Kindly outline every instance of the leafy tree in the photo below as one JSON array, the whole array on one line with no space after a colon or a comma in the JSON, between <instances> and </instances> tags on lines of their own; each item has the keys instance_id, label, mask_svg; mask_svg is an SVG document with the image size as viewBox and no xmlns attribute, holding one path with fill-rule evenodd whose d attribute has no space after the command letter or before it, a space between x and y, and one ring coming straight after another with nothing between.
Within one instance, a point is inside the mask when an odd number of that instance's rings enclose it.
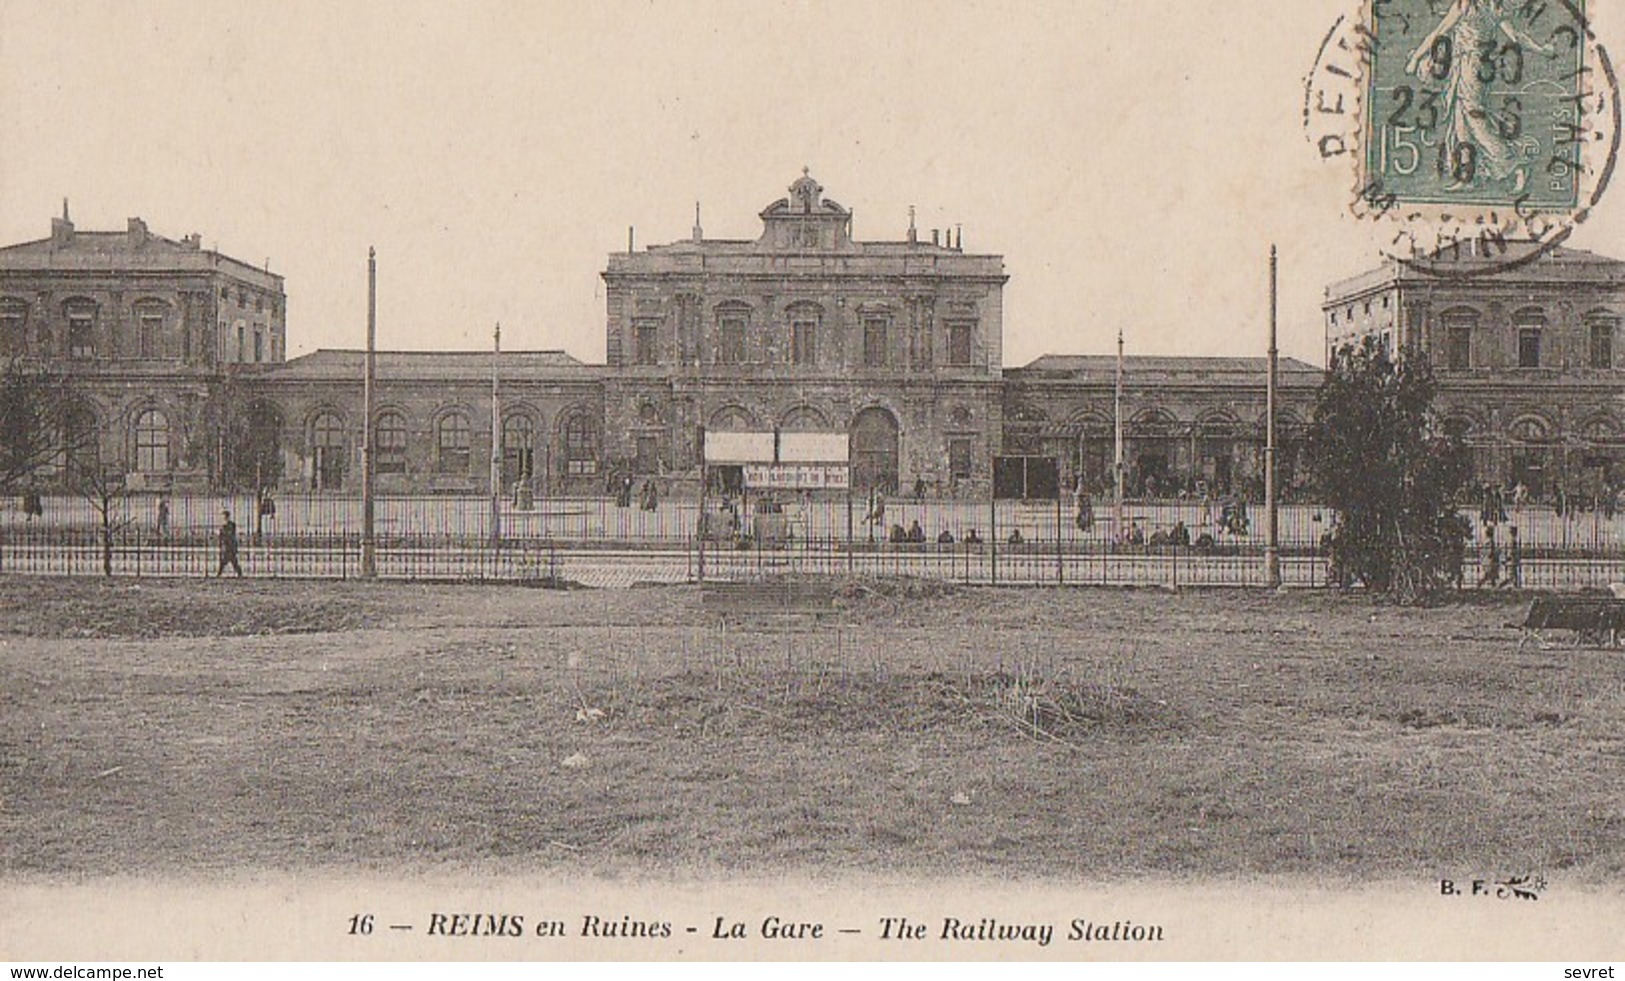
<instances>
[{"instance_id":1,"label":"leafy tree","mask_svg":"<svg viewBox=\"0 0 1625 981\"><path fill-rule=\"evenodd\" d=\"M1444 432L1431 411L1436 385L1425 359L1409 357L1391 359L1382 345L1368 337L1361 346L1338 349L1318 394L1307 445L1316 491L1337 516L1329 540L1334 565L1345 585L1356 580L1403 603L1427 601L1461 580L1468 528L1454 504L1470 476L1470 459L1460 438Z\"/></svg>"}]
</instances>

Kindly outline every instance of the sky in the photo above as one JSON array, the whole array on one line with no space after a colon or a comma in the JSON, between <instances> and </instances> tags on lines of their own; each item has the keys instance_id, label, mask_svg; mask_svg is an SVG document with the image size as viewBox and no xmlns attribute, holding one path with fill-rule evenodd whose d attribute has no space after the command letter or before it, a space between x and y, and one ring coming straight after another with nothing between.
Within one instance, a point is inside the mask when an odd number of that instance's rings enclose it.
<instances>
[{"instance_id":1,"label":"sky","mask_svg":"<svg viewBox=\"0 0 1625 981\"><path fill-rule=\"evenodd\" d=\"M603 360L605 310L600 272L634 225L638 246L688 237L697 201L708 237L755 238L761 211L808 166L831 198L852 209L858 239L903 239L911 204L921 229L962 225L965 250L1005 256L1005 365L1017 366L1045 353L1109 353L1121 328L1130 353L1221 355L1262 354L1267 334L1267 254L1281 249L1281 351L1318 364L1324 345L1319 303L1326 284L1376 265L1381 236L1347 209L1352 173L1321 162L1302 132L1303 85L1323 36L1358 0L1167 0L1040 2L420 2L116 2L0 0L0 243L42 239L66 196L79 229L121 229L132 215L172 239L198 231L207 245L285 276L290 355L365 343L367 248L379 251L379 346L394 349L485 349L499 320L506 350L564 349L588 362ZM1625 257L1625 191L1618 191L1569 244ZM1625 52L1625 37L1608 20L1597 24L1603 44Z\"/></svg>"}]
</instances>

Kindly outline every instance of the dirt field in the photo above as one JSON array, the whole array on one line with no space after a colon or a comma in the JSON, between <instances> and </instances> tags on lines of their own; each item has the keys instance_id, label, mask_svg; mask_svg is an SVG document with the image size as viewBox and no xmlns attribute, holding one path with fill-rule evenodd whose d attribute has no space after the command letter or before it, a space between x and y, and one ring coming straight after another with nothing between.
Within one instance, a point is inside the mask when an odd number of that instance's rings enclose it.
<instances>
[{"instance_id":1,"label":"dirt field","mask_svg":"<svg viewBox=\"0 0 1625 981\"><path fill-rule=\"evenodd\" d=\"M1320 594L955 590L876 583L850 589L842 626L715 626L692 587L601 592L284 582L142 583L0 578L0 876L50 879L257 869L649 871L704 874L795 870L1106 879L1278 875L1344 880L1532 872L1584 882L1618 881L1625 866L1625 658L1592 649L1517 650L1517 599L1419 612Z\"/></svg>"}]
</instances>

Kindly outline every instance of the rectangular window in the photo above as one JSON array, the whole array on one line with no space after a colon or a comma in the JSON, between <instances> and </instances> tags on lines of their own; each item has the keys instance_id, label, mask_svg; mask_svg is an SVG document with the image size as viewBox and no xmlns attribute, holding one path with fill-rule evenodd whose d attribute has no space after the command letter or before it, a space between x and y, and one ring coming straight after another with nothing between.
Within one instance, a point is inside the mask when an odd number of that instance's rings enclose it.
<instances>
[{"instance_id":1,"label":"rectangular window","mask_svg":"<svg viewBox=\"0 0 1625 981\"><path fill-rule=\"evenodd\" d=\"M1533 327L1520 328L1518 335L1518 363L1520 368L1538 368L1541 364L1541 329Z\"/></svg>"},{"instance_id":2,"label":"rectangular window","mask_svg":"<svg viewBox=\"0 0 1625 981\"><path fill-rule=\"evenodd\" d=\"M817 323L813 321L797 321L792 326L792 360L795 365L809 366L817 364Z\"/></svg>"},{"instance_id":3,"label":"rectangular window","mask_svg":"<svg viewBox=\"0 0 1625 981\"><path fill-rule=\"evenodd\" d=\"M1615 328L1614 323L1595 323L1590 326L1590 367L1598 369L1612 369L1612 351Z\"/></svg>"},{"instance_id":4,"label":"rectangular window","mask_svg":"<svg viewBox=\"0 0 1625 981\"><path fill-rule=\"evenodd\" d=\"M1452 326L1447 329L1446 344L1446 359L1448 368L1455 370L1468 370L1471 366L1471 350L1472 330L1471 326Z\"/></svg>"},{"instance_id":5,"label":"rectangular window","mask_svg":"<svg viewBox=\"0 0 1625 981\"><path fill-rule=\"evenodd\" d=\"M869 319L864 323L864 349L863 362L866 367L883 367L887 364L888 324L884 319Z\"/></svg>"},{"instance_id":6,"label":"rectangular window","mask_svg":"<svg viewBox=\"0 0 1625 981\"><path fill-rule=\"evenodd\" d=\"M162 319L160 315L146 314L141 317L139 329L139 356L144 359L154 359L161 356L160 348L162 332Z\"/></svg>"},{"instance_id":7,"label":"rectangular window","mask_svg":"<svg viewBox=\"0 0 1625 981\"><path fill-rule=\"evenodd\" d=\"M634 332L634 360L636 365L654 365L658 363L657 351L658 339L658 323L643 322L635 325Z\"/></svg>"},{"instance_id":8,"label":"rectangular window","mask_svg":"<svg viewBox=\"0 0 1625 981\"><path fill-rule=\"evenodd\" d=\"M949 364L959 366L966 366L972 364L973 339L973 325L969 323L959 322L949 324Z\"/></svg>"},{"instance_id":9,"label":"rectangular window","mask_svg":"<svg viewBox=\"0 0 1625 981\"><path fill-rule=\"evenodd\" d=\"M87 314L74 314L69 316L69 348L70 356L77 359L88 359L94 357L94 337L93 318Z\"/></svg>"},{"instance_id":10,"label":"rectangular window","mask_svg":"<svg viewBox=\"0 0 1625 981\"><path fill-rule=\"evenodd\" d=\"M263 333L257 329L254 333L254 363L261 363L264 359Z\"/></svg>"},{"instance_id":11,"label":"rectangular window","mask_svg":"<svg viewBox=\"0 0 1625 981\"><path fill-rule=\"evenodd\" d=\"M957 480L967 479L971 476L972 454L972 440L968 438L954 438L949 440L949 472L951 477Z\"/></svg>"},{"instance_id":12,"label":"rectangular window","mask_svg":"<svg viewBox=\"0 0 1625 981\"><path fill-rule=\"evenodd\" d=\"M245 327L240 324L237 329L236 346L236 356L235 360L240 363L244 361L246 352L245 333Z\"/></svg>"},{"instance_id":13,"label":"rectangular window","mask_svg":"<svg viewBox=\"0 0 1625 981\"><path fill-rule=\"evenodd\" d=\"M745 363L745 322L743 318L727 317L720 322L719 331L718 364L736 365Z\"/></svg>"}]
</instances>

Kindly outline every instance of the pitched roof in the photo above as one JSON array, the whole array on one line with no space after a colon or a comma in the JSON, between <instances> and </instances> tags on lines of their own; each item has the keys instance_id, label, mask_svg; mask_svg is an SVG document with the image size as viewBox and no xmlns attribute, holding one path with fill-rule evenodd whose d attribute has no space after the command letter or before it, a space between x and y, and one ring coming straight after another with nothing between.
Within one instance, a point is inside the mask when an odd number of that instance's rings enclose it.
<instances>
[{"instance_id":1,"label":"pitched roof","mask_svg":"<svg viewBox=\"0 0 1625 981\"><path fill-rule=\"evenodd\" d=\"M1563 285L1576 282L1599 283L1616 286L1625 285L1625 262L1586 250L1557 246L1535 254L1535 243L1520 241L1494 247L1491 254L1483 254L1483 248L1464 246L1460 254L1451 253L1432 263L1425 261L1408 262L1390 257L1379 266L1328 284L1322 306L1328 309L1368 291L1387 288L1396 283L1481 284L1509 284Z\"/></svg>"},{"instance_id":2,"label":"pitched roof","mask_svg":"<svg viewBox=\"0 0 1625 981\"><path fill-rule=\"evenodd\" d=\"M1263 357L1135 356L1123 358L1124 375L1160 375L1178 379L1195 380L1221 378L1245 379L1251 383L1262 377L1267 370L1267 359ZM1115 378L1117 359L1114 355L1067 355L1049 354L1041 357L1020 368L1006 370L1005 375L1084 379L1093 377L1107 379ZM1322 369L1290 357L1281 357L1278 363L1280 373L1320 376Z\"/></svg>"},{"instance_id":3,"label":"pitched roof","mask_svg":"<svg viewBox=\"0 0 1625 981\"><path fill-rule=\"evenodd\" d=\"M193 235L179 241L152 233L140 218L131 218L125 231L93 231L76 229L69 223L54 219L51 237L0 247L0 271L119 271L135 269L150 271L181 271L212 270L227 266L232 273L259 281L267 287L280 289L283 277L264 268L201 247L201 235Z\"/></svg>"},{"instance_id":4,"label":"pitched roof","mask_svg":"<svg viewBox=\"0 0 1625 981\"><path fill-rule=\"evenodd\" d=\"M490 352L468 351L381 351L376 354L376 376L383 380L420 380L434 382L487 381L491 378L493 357ZM265 370L262 376L274 379L301 380L359 380L364 372L365 351L353 349L322 349ZM563 351L518 351L501 353L497 359L497 372L500 378L513 380L592 376L594 369Z\"/></svg>"}]
</instances>

